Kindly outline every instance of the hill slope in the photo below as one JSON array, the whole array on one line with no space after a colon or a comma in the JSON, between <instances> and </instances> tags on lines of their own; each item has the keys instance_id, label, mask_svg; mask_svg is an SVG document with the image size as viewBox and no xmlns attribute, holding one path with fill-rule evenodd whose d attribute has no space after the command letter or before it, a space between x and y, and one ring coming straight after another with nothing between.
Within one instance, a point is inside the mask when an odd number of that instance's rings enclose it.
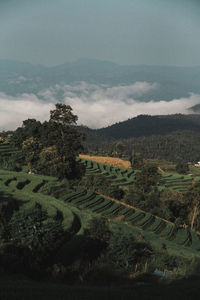
<instances>
[{"instance_id":1,"label":"hill slope","mask_svg":"<svg viewBox=\"0 0 200 300\"><path fill-rule=\"evenodd\" d=\"M156 116L144 115L140 115L134 118L121 122L115 124L102 129L96 130L96 132L116 139L121 138L140 137L142 136L161 135L180 130L188 130L199 131L200 127L200 115L195 115L193 114L189 115L176 114L172 115L160 115Z\"/></svg>"}]
</instances>

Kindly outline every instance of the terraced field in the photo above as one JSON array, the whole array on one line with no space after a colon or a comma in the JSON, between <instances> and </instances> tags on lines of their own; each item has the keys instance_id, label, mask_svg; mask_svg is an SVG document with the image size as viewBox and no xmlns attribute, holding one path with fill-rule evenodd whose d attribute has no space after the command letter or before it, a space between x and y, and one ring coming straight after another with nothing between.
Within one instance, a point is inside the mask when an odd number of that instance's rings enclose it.
<instances>
[{"instance_id":1,"label":"terraced field","mask_svg":"<svg viewBox=\"0 0 200 300\"><path fill-rule=\"evenodd\" d=\"M187 175L169 174L162 174L163 184L164 188L165 188L176 191L180 191L184 192L188 190L189 187L191 187L193 180L193 178L192 177ZM198 179L195 181L199 181Z\"/></svg>"},{"instance_id":2,"label":"terraced field","mask_svg":"<svg viewBox=\"0 0 200 300\"><path fill-rule=\"evenodd\" d=\"M10 145L9 143L5 142L1 143L0 144L0 157L8 157L12 154L16 152Z\"/></svg>"},{"instance_id":3,"label":"terraced field","mask_svg":"<svg viewBox=\"0 0 200 300\"><path fill-rule=\"evenodd\" d=\"M133 169L118 168L108 164L104 164L97 162L89 160L79 158L78 160L85 164L86 168L86 175L96 174L100 174L105 176L107 178L112 180L112 184L116 184L121 186L125 186L130 185L134 183L136 171L135 173Z\"/></svg>"},{"instance_id":4,"label":"terraced field","mask_svg":"<svg viewBox=\"0 0 200 300\"><path fill-rule=\"evenodd\" d=\"M77 209L60 200L48 195L44 195L39 191L43 186L49 182L56 183L57 179L53 177L47 176L34 175L30 175L26 173L18 172L13 172L2 170L0 170L0 201L5 201L11 197L17 200L21 209L24 211L34 207L38 204L46 211L50 219L54 219L60 213L63 217L62 226L64 231L72 235L76 234L80 234L84 231L84 227L89 219L93 217L89 214L82 213Z\"/></svg>"},{"instance_id":5,"label":"terraced field","mask_svg":"<svg viewBox=\"0 0 200 300\"><path fill-rule=\"evenodd\" d=\"M62 225L65 231L69 233L73 236L77 234L82 234L92 216L99 215L103 216L115 223L121 224L124 226L128 226L129 230L139 233L151 242L153 242L161 248L163 244L169 249L173 249L177 254L181 250L184 255L196 255L200 256L200 238L198 234L182 227L177 228L174 224L136 208L126 205L122 203L87 190L81 188L77 188L71 192L62 192L63 196L56 200L54 197L43 195L40 191L43 186L49 182L57 182L54 177L34 175L30 175L20 172L11 172L0 170L0 191L5 195L10 195L20 202L20 206L24 209L32 208L37 202L47 211L49 218L54 218L58 213L62 213L63 217Z\"/></svg>"},{"instance_id":6,"label":"terraced field","mask_svg":"<svg viewBox=\"0 0 200 300\"><path fill-rule=\"evenodd\" d=\"M86 167L86 175L97 174L101 174L112 180L112 184L123 186L128 186L134 184L135 176L137 171L134 172L131 168L121 168L108 164L104 164L97 161L87 159L83 158L78 158L78 160L84 163ZM161 190L166 189L183 192L187 191L190 186L191 186L193 181L200 181L200 177L193 178L189 176L185 175L174 174L162 173L162 184L160 184L158 188ZM8 157L15 152L8 143L0 143L0 158ZM98 160L98 156L97 158L96 160Z\"/></svg>"},{"instance_id":7,"label":"terraced field","mask_svg":"<svg viewBox=\"0 0 200 300\"><path fill-rule=\"evenodd\" d=\"M94 213L100 214L110 219L115 220L119 220L126 223L130 226L136 227L140 229L144 232L148 232L154 234L156 237L158 239L164 243L171 243L182 246L189 247L192 249L200 251L200 236L194 232L190 232L190 230L181 227L177 228L174 224L167 221L151 214L124 204L118 201L114 201L111 199L102 197L102 196L90 191L87 191L80 188L73 192L62 197L61 200L76 206L82 210L89 210Z\"/></svg>"},{"instance_id":8,"label":"terraced field","mask_svg":"<svg viewBox=\"0 0 200 300\"><path fill-rule=\"evenodd\" d=\"M80 159L79 157L79 161L83 162L86 167L86 175L96 174L100 174L105 176L107 178L111 179L113 184L116 184L122 186L126 186L134 184L135 176L138 171L134 171L133 169L129 168L130 169L122 168L118 168L107 164L103 164L95 161L84 159ZM189 187L191 187L193 181L200 181L200 177L198 177L194 179L190 176L186 175L172 174L165 173L161 173L162 177L162 180L158 187L161 190L166 189L183 192L187 191Z\"/></svg>"}]
</instances>

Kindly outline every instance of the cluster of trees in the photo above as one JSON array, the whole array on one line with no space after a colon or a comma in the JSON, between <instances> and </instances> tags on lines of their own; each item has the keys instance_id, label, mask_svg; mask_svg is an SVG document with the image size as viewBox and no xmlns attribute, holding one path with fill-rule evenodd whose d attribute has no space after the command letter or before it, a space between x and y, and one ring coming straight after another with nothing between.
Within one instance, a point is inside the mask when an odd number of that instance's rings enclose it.
<instances>
[{"instance_id":1,"label":"cluster of trees","mask_svg":"<svg viewBox=\"0 0 200 300\"><path fill-rule=\"evenodd\" d=\"M188 164L183 162L178 162L180 163L177 163L176 167L176 171L181 174L187 174L189 172L189 168Z\"/></svg>"},{"instance_id":2,"label":"cluster of trees","mask_svg":"<svg viewBox=\"0 0 200 300\"><path fill-rule=\"evenodd\" d=\"M158 186L161 179L161 176L156 165L154 164L143 164L140 171L136 173L135 181L133 186L129 187L123 200L127 203L134 206L158 216L167 219L169 219L171 216L170 212L168 208L161 199L161 193L158 189Z\"/></svg>"},{"instance_id":3,"label":"cluster of trees","mask_svg":"<svg viewBox=\"0 0 200 300\"><path fill-rule=\"evenodd\" d=\"M167 190L159 191L158 187L162 182L162 177L158 170L157 166L154 164L144 164L139 172L137 172L135 180L134 185L130 187L124 196L123 201L129 204L142 209L155 215L159 216L168 220L174 222L178 225L185 225L194 230L199 231L200 229L200 222L199 218L200 210L200 183L195 183L191 186L187 192L183 193L180 192ZM177 164L177 170L183 174L188 172L188 165L180 163L181 164Z\"/></svg>"},{"instance_id":4,"label":"cluster of trees","mask_svg":"<svg viewBox=\"0 0 200 300\"><path fill-rule=\"evenodd\" d=\"M71 179L80 178L84 172L84 167L76 161L77 156L83 148L82 143L84 137L81 133L77 131L75 126L78 117L72 113L72 107L59 103L56 106L55 110L50 111L50 120L42 123L34 119L30 119L23 121L23 125L14 132L10 140L11 145L18 151L13 159L22 165L25 161L28 166L30 174L34 171L48 175L54 175L61 179L66 178Z\"/></svg>"},{"instance_id":5,"label":"cluster of trees","mask_svg":"<svg viewBox=\"0 0 200 300\"><path fill-rule=\"evenodd\" d=\"M111 156L116 154L116 145L121 143L124 145L123 150L120 154L122 156L131 156L133 149L137 153L141 153L145 158L154 159L162 159L176 163L181 162L196 162L200 160L200 133L197 131L191 131L187 130L181 131L174 131L170 133L161 135L159 134L149 136L145 136L130 138L113 139L112 137L110 138L105 135L99 133L99 131L93 131L87 130L87 137L84 142L84 146L87 152L87 153L102 154Z\"/></svg>"}]
</instances>

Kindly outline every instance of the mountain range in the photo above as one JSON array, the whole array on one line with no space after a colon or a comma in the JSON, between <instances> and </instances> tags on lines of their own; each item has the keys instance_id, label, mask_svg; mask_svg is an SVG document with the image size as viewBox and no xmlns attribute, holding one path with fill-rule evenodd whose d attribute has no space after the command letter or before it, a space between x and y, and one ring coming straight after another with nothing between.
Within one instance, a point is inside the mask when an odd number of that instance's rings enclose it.
<instances>
[{"instance_id":1,"label":"mountain range","mask_svg":"<svg viewBox=\"0 0 200 300\"><path fill-rule=\"evenodd\" d=\"M59 85L75 84L79 82L85 82L93 84L110 86L129 85L139 81L140 82L157 83L157 88L150 91L144 95L138 95L137 100L142 101L158 101L162 100L169 101L173 99L178 99L182 97L187 97L191 93L200 94L200 67L190 67L160 66L138 65L133 66L119 65L111 62L87 59L80 59L74 62L71 62L56 66L50 67L15 61L7 60L0 60L0 92L2 92L12 96L16 96L25 93L30 93L37 94L42 90ZM62 99L62 94L56 95Z\"/></svg>"}]
</instances>

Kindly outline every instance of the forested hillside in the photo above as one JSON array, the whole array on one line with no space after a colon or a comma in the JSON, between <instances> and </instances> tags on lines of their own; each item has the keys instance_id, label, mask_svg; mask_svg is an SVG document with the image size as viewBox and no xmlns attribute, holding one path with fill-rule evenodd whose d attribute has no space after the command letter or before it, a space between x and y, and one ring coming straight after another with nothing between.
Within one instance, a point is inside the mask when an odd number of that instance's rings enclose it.
<instances>
[{"instance_id":1,"label":"forested hillside","mask_svg":"<svg viewBox=\"0 0 200 300\"><path fill-rule=\"evenodd\" d=\"M117 123L108 127L97 130L98 133L104 134L110 137L117 138L125 138L136 137L149 136L159 134L165 134L179 130L187 130L200 131L200 115L189 115L175 114L173 115L160 115L156 116L144 115L140 115L136 117L123 122Z\"/></svg>"},{"instance_id":2,"label":"forested hillside","mask_svg":"<svg viewBox=\"0 0 200 300\"><path fill-rule=\"evenodd\" d=\"M80 127L78 128L86 134L85 149L86 153L103 154L113 155L116 151L116 145L120 142L124 143L123 155L130 155L133 151L142 153L143 156L147 158L152 158L163 159L174 162L182 161L195 162L200 159L200 115L186 115L176 114L178 115L158 116L152 116L142 115L132 119L98 130L92 130L88 128Z\"/></svg>"}]
</instances>

